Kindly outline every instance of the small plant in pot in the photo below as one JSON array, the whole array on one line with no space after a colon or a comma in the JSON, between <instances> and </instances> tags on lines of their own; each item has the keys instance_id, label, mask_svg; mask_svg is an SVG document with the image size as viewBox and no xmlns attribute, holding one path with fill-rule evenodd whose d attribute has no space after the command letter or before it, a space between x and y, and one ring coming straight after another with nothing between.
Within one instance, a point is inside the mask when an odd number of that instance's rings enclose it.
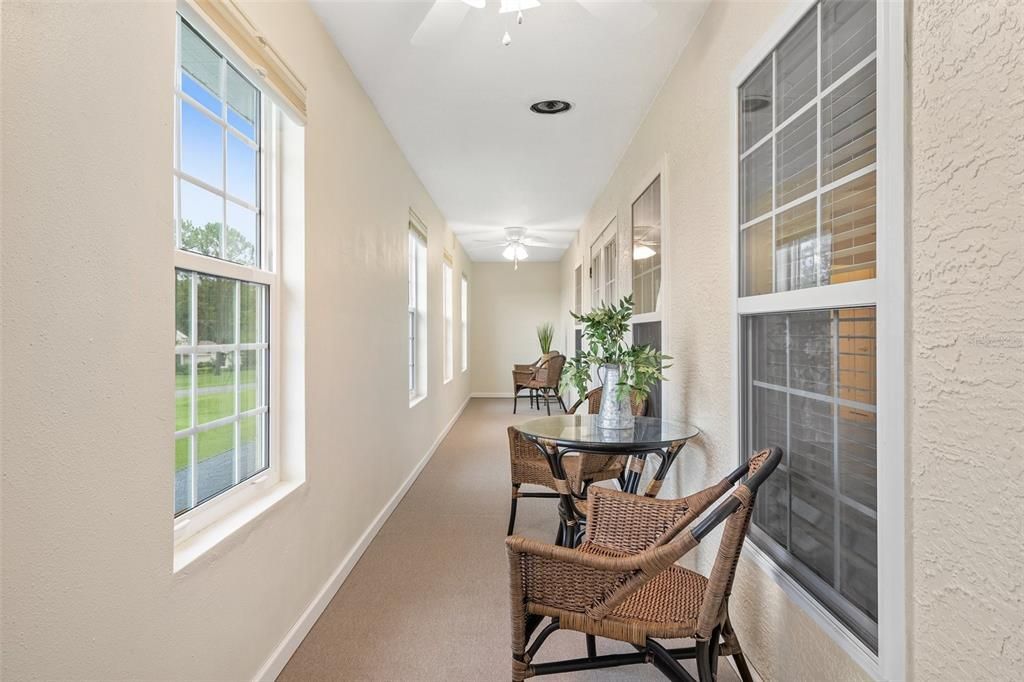
<instances>
[{"instance_id":1,"label":"small plant in pot","mask_svg":"<svg viewBox=\"0 0 1024 682\"><path fill-rule=\"evenodd\" d=\"M554 334L554 326L550 323L545 323L538 326L536 331L542 354L545 355L550 352Z\"/></svg>"},{"instance_id":2,"label":"small plant in pot","mask_svg":"<svg viewBox=\"0 0 1024 682\"><path fill-rule=\"evenodd\" d=\"M563 372L563 385L574 387L580 396L585 395L592 372L596 372L603 386L598 422L600 428L624 429L633 427L634 419L631 408L631 395L634 391L642 398L646 398L653 383L665 380L663 372L668 366L663 363L672 358L647 345L627 345L624 340L633 314L633 300L631 295L623 298L618 304L603 305L585 314L570 313L574 319L582 325L583 349L576 357L568 361Z\"/></svg>"}]
</instances>

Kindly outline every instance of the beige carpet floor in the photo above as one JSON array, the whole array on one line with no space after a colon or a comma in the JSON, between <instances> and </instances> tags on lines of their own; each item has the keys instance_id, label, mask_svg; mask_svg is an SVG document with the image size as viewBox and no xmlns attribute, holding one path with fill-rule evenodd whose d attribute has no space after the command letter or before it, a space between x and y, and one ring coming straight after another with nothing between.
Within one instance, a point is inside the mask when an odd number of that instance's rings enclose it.
<instances>
[{"instance_id":1,"label":"beige carpet floor","mask_svg":"<svg viewBox=\"0 0 1024 682\"><path fill-rule=\"evenodd\" d=\"M507 561L504 546L510 491L506 427L539 415L520 400L520 413L513 417L510 399L473 399L389 520L385 524L278 678L282 681L337 680L412 681L437 680L477 681L510 679L510 634ZM556 500L527 499L520 501L516 533L552 541L556 530ZM651 665L640 665L607 670L574 673L548 678L554 680L664 680ZM556 631L541 650L537 662L585 656L585 646L582 634ZM628 646L599 638L598 654L632 651ZM724 660L720 666L720 682L735 682L738 678ZM685 666L695 675L691 662Z\"/></svg>"}]
</instances>

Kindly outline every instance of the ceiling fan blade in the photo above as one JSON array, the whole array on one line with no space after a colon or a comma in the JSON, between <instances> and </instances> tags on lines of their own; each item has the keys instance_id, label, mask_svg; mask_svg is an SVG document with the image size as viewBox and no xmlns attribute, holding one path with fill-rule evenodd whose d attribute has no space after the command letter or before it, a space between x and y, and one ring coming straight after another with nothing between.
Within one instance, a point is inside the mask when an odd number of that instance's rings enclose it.
<instances>
[{"instance_id":1,"label":"ceiling fan blade","mask_svg":"<svg viewBox=\"0 0 1024 682\"><path fill-rule=\"evenodd\" d=\"M580 5L593 16L603 22L610 28L628 33L636 32L650 23L657 17L657 10L653 8L643 0L629 0L614 2L608 2L608 0L576 0Z\"/></svg>"},{"instance_id":2,"label":"ceiling fan blade","mask_svg":"<svg viewBox=\"0 0 1024 682\"><path fill-rule=\"evenodd\" d=\"M411 44L418 47L428 47L442 44L454 37L466 15L470 9L470 5L464 2L448 0L436 0L429 10L410 40Z\"/></svg>"},{"instance_id":3,"label":"ceiling fan blade","mask_svg":"<svg viewBox=\"0 0 1024 682\"><path fill-rule=\"evenodd\" d=\"M549 247L556 246L551 242L542 238L537 238L531 237L523 240L521 243L526 246L545 247Z\"/></svg>"}]
</instances>

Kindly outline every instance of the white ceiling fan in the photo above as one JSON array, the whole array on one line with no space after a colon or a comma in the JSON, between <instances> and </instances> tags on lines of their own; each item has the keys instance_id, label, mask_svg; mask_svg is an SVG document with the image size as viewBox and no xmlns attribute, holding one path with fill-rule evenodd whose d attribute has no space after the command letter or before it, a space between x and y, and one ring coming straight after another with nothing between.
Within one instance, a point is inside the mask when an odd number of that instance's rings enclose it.
<instances>
[{"instance_id":1,"label":"white ceiling fan","mask_svg":"<svg viewBox=\"0 0 1024 682\"><path fill-rule=\"evenodd\" d=\"M487 248L502 249L502 257L514 263L514 268L518 270L518 261L527 259L529 255L526 247L550 247L555 245L545 239L538 237L527 237L527 228L516 226L504 228L505 238L497 241L477 240L477 243Z\"/></svg>"},{"instance_id":2,"label":"white ceiling fan","mask_svg":"<svg viewBox=\"0 0 1024 682\"><path fill-rule=\"evenodd\" d=\"M453 37L470 9L484 9L487 0L436 0L413 35L410 42L416 46L430 46L442 44ZM584 9L610 27L627 32L635 31L653 21L658 12L647 4L646 0L574 0ZM499 14L516 13L516 24L522 24L524 20L523 12L541 6L540 0L500 0ZM506 46L511 45L511 37L506 29L502 42Z\"/></svg>"}]
</instances>

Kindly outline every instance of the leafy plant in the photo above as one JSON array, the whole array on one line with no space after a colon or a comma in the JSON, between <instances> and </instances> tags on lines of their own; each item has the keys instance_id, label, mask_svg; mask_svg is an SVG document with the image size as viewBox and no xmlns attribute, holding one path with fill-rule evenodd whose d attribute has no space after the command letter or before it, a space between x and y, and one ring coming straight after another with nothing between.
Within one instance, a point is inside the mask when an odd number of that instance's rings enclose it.
<instances>
[{"instance_id":1,"label":"leafy plant","mask_svg":"<svg viewBox=\"0 0 1024 682\"><path fill-rule=\"evenodd\" d=\"M626 344L624 340L633 314L634 301L631 295L625 297L617 304L602 305L585 314L570 312L573 318L583 326L583 350L567 362L563 374L563 386L575 388L579 395L585 395L593 368L608 364L620 365L620 379L617 385L617 396L621 399L634 390L642 397L646 397L654 383L665 379L663 371L669 367L664 361L673 359L648 345Z\"/></svg>"},{"instance_id":2,"label":"leafy plant","mask_svg":"<svg viewBox=\"0 0 1024 682\"><path fill-rule=\"evenodd\" d=\"M554 326L550 323L543 323L537 327L537 336L540 346L542 354L546 354L550 352L551 347L554 335Z\"/></svg>"}]
</instances>

